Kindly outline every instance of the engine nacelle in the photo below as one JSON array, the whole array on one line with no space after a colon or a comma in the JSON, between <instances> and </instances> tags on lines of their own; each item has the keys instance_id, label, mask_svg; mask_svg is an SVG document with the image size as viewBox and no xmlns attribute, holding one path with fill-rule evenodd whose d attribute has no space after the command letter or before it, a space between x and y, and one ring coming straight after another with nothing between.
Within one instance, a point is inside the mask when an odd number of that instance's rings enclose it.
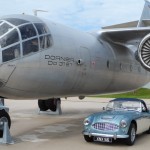
<instances>
[{"instance_id":1,"label":"engine nacelle","mask_svg":"<svg viewBox=\"0 0 150 150\"><path fill-rule=\"evenodd\" d=\"M148 35L144 37L140 44L138 48L138 62L139 60L143 67L149 71L150 71L150 34L148 34Z\"/></svg>"}]
</instances>

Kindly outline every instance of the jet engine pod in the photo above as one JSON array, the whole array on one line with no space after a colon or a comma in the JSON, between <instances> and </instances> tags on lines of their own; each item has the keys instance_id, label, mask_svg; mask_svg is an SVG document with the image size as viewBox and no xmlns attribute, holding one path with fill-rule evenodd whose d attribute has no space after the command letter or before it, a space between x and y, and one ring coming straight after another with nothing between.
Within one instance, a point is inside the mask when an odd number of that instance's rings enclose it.
<instances>
[{"instance_id":1,"label":"jet engine pod","mask_svg":"<svg viewBox=\"0 0 150 150\"><path fill-rule=\"evenodd\" d=\"M149 71L150 71L150 34L148 34L148 35L144 37L139 46L138 51L138 59L142 65L143 66L145 66L143 67Z\"/></svg>"}]
</instances>

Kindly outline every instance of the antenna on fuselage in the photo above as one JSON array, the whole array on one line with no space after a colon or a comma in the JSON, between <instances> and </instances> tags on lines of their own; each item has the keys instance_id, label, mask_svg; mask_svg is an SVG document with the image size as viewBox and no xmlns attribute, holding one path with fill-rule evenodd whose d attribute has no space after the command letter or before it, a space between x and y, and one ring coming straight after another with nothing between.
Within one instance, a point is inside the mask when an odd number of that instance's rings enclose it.
<instances>
[{"instance_id":1,"label":"antenna on fuselage","mask_svg":"<svg viewBox=\"0 0 150 150\"><path fill-rule=\"evenodd\" d=\"M41 10L33 10L34 14L34 16L37 16L37 13L40 12L47 12L49 11Z\"/></svg>"}]
</instances>

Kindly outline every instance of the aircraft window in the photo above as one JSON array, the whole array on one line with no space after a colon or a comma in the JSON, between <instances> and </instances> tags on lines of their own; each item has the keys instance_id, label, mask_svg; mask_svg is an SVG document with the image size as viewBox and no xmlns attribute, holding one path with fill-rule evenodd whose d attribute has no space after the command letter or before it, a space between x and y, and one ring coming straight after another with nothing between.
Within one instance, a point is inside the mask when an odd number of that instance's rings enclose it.
<instances>
[{"instance_id":1,"label":"aircraft window","mask_svg":"<svg viewBox=\"0 0 150 150\"><path fill-rule=\"evenodd\" d=\"M38 38L37 38L23 42L23 55L26 55L33 52L37 52L39 49L38 42Z\"/></svg>"},{"instance_id":2,"label":"aircraft window","mask_svg":"<svg viewBox=\"0 0 150 150\"><path fill-rule=\"evenodd\" d=\"M51 35L44 35L46 36L41 36L40 39L40 48L43 49L49 48L52 44Z\"/></svg>"},{"instance_id":3,"label":"aircraft window","mask_svg":"<svg viewBox=\"0 0 150 150\"><path fill-rule=\"evenodd\" d=\"M0 39L0 47L2 48L17 42L19 41L19 37L18 33L16 29L13 30L9 33L5 35L5 36Z\"/></svg>"},{"instance_id":4,"label":"aircraft window","mask_svg":"<svg viewBox=\"0 0 150 150\"><path fill-rule=\"evenodd\" d=\"M124 69L123 68L123 66L120 62L120 70Z\"/></svg>"},{"instance_id":5,"label":"aircraft window","mask_svg":"<svg viewBox=\"0 0 150 150\"><path fill-rule=\"evenodd\" d=\"M22 37L23 40L28 38L36 36L36 32L35 29L32 24L27 24L29 25L26 25L19 27Z\"/></svg>"},{"instance_id":6,"label":"aircraft window","mask_svg":"<svg viewBox=\"0 0 150 150\"><path fill-rule=\"evenodd\" d=\"M45 24L37 23L35 23L35 25L38 31L39 35L43 34L48 33L48 29Z\"/></svg>"},{"instance_id":7,"label":"aircraft window","mask_svg":"<svg viewBox=\"0 0 150 150\"><path fill-rule=\"evenodd\" d=\"M7 19L3 19L5 20L16 26L27 23L28 23L30 22L22 19L14 18L5 18Z\"/></svg>"},{"instance_id":8,"label":"aircraft window","mask_svg":"<svg viewBox=\"0 0 150 150\"><path fill-rule=\"evenodd\" d=\"M107 66L108 70L110 67L110 63L111 62L107 61Z\"/></svg>"},{"instance_id":9,"label":"aircraft window","mask_svg":"<svg viewBox=\"0 0 150 150\"><path fill-rule=\"evenodd\" d=\"M2 56L3 62L9 61L20 57L20 44L16 45L7 49L3 50L2 52Z\"/></svg>"},{"instance_id":10,"label":"aircraft window","mask_svg":"<svg viewBox=\"0 0 150 150\"><path fill-rule=\"evenodd\" d=\"M130 71L133 71L133 67L134 66L130 65Z\"/></svg>"},{"instance_id":11,"label":"aircraft window","mask_svg":"<svg viewBox=\"0 0 150 150\"><path fill-rule=\"evenodd\" d=\"M0 36L1 36L7 32L11 29L12 29L12 26L11 26L6 23L5 23L1 25L0 28Z\"/></svg>"}]
</instances>

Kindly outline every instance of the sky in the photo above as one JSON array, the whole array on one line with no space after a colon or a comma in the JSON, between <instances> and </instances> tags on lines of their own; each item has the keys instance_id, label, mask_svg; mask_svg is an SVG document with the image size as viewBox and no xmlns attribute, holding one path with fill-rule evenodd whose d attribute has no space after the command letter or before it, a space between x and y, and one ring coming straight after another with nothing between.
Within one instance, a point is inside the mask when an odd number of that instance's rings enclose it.
<instances>
[{"instance_id":1,"label":"sky","mask_svg":"<svg viewBox=\"0 0 150 150\"><path fill-rule=\"evenodd\" d=\"M144 0L61 0L9 0L0 0L0 16L2 16L12 14L19 14L23 13L31 15L33 15L33 10L38 9L49 11L46 13L41 13L43 12L38 13L38 16L41 17L48 19L54 22L58 22L65 25L81 30L86 31L99 30L101 27L120 23L125 22L137 20L139 19L142 12L142 10L144 6Z\"/></svg>"}]
</instances>

